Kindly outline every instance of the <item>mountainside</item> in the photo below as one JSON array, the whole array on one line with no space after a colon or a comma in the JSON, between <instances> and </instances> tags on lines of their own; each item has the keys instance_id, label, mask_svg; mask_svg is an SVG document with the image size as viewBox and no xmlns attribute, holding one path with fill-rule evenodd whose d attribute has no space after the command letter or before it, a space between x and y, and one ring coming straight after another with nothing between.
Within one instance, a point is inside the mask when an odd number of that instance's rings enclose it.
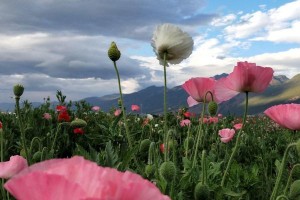
<instances>
[{"instance_id":1,"label":"mountainside","mask_svg":"<svg viewBox=\"0 0 300 200\"><path fill-rule=\"evenodd\" d=\"M250 93L249 98L249 114L257 114L261 113L266 109L273 105L288 103L300 103L300 74L290 79L283 75L275 76L274 77L269 87L261 94ZM140 105L142 113L159 113L163 112L163 87L152 86L131 94L125 94L124 97L125 105L128 109L133 104ZM176 110L183 106L187 107L186 98L187 100L188 94L179 85L171 89L168 89L167 97L169 110ZM219 112L223 114L228 114L243 115L243 106L245 102L245 94L240 94L228 101L224 102L219 105ZM118 94L115 99L104 100L101 98L89 98L84 100L91 104L100 106L104 111L108 111L112 106L117 107ZM198 113L201 110L198 105L190 109ZM223 74L213 77L217 79L227 76L227 74Z\"/></svg>"},{"instance_id":2,"label":"mountainside","mask_svg":"<svg viewBox=\"0 0 300 200\"><path fill-rule=\"evenodd\" d=\"M262 113L271 106L279 104L290 103L300 103L300 73L289 80L286 76L280 75L274 77L269 86L263 93L259 94L249 93L249 108L248 113L252 115ZM163 112L163 87L152 86L130 94L123 94L125 106L129 112L132 104L138 104L141 108L141 113L148 113L157 114ZM188 94L183 90L181 86L177 86L168 90L167 95L168 110L171 111L177 110L181 107L188 107L186 101ZM245 94L240 94L228 101L224 102L219 105L219 113L226 114L242 115L244 110ZM118 107L118 94L112 94L110 95L106 95L102 97L91 97L83 99L92 106L100 106L103 111L108 111L114 107ZM0 103L0 107L2 111L11 111L15 108L13 103ZM201 109L198 105L189 109L194 112L199 113ZM217 75L213 78L218 79L227 76L227 74L223 74ZM31 103L35 106L39 106L41 103Z\"/></svg>"}]
</instances>

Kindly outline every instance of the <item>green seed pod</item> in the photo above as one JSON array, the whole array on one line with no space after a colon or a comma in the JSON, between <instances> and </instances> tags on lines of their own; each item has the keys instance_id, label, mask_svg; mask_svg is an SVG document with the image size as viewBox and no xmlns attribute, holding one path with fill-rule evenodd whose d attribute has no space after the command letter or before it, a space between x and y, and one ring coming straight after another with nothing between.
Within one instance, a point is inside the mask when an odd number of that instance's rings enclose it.
<instances>
[{"instance_id":1,"label":"green seed pod","mask_svg":"<svg viewBox=\"0 0 300 200\"><path fill-rule=\"evenodd\" d=\"M70 125L72 126L70 127L82 128L86 126L87 124L85 120L80 119L76 118L76 119L72 121Z\"/></svg>"},{"instance_id":2,"label":"green seed pod","mask_svg":"<svg viewBox=\"0 0 300 200\"><path fill-rule=\"evenodd\" d=\"M208 108L208 112L211 116L215 116L217 113L218 109L218 105L215 101L211 101L210 103L209 101Z\"/></svg>"},{"instance_id":3,"label":"green seed pod","mask_svg":"<svg viewBox=\"0 0 300 200\"><path fill-rule=\"evenodd\" d=\"M176 175L176 168L175 164L171 161L169 161L162 163L162 165L160 167L159 172L162 178L163 177L168 183L169 181L169 183L173 181Z\"/></svg>"},{"instance_id":4,"label":"green seed pod","mask_svg":"<svg viewBox=\"0 0 300 200\"><path fill-rule=\"evenodd\" d=\"M147 177L149 177L153 175L155 171L155 166L153 165L146 165L145 169L145 173Z\"/></svg>"},{"instance_id":5,"label":"green seed pod","mask_svg":"<svg viewBox=\"0 0 300 200\"><path fill-rule=\"evenodd\" d=\"M289 195L290 199L295 200L296 200L300 199L300 180L297 180L293 182L290 187L290 191Z\"/></svg>"},{"instance_id":6,"label":"green seed pod","mask_svg":"<svg viewBox=\"0 0 300 200\"><path fill-rule=\"evenodd\" d=\"M210 190L209 192L209 187L201 182L199 182L196 186L194 192L194 194L195 200L208 200L209 198Z\"/></svg>"},{"instance_id":7,"label":"green seed pod","mask_svg":"<svg viewBox=\"0 0 300 200\"><path fill-rule=\"evenodd\" d=\"M13 88L13 90L15 97L20 98L22 95L24 91L24 86L20 84L16 84Z\"/></svg>"},{"instance_id":8,"label":"green seed pod","mask_svg":"<svg viewBox=\"0 0 300 200\"><path fill-rule=\"evenodd\" d=\"M150 145L151 143L150 139L145 139L141 141L139 149L140 152L148 152L149 150Z\"/></svg>"},{"instance_id":9,"label":"green seed pod","mask_svg":"<svg viewBox=\"0 0 300 200\"><path fill-rule=\"evenodd\" d=\"M112 42L110 47L108 51L108 56L112 61L116 61L119 60L119 59L121 55L120 51L119 51L115 42Z\"/></svg>"}]
</instances>

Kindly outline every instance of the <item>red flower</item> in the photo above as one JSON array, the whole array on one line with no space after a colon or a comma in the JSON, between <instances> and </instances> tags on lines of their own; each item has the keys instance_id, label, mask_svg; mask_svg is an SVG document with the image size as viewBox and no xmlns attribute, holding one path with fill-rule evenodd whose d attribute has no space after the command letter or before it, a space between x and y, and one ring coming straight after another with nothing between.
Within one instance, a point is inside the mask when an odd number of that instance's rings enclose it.
<instances>
[{"instance_id":1,"label":"red flower","mask_svg":"<svg viewBox=\"0 0 300 200\"><path fill-rule=\"evenodd\" d=\"M164 148L165 150L163 142L161 145L160 143L160 150L163 154L164 152Z\"/></svg>"},{"instance_id":2,"label":"red flower","mask_svg":"<svg viewBox=\"0 0 300 200\"><path fill-rule=\"evenodd\" d=\"M81 128L76 128L73 130L74 134L84 134L84 130Z\"/></svg>"},{"instance_id":3,"label":"red flower","mask_svg":"<svg viewBox=\"0 0 300 200\"><path fill-rule=\"evenodd\" d=\"M2 129L3 125L2 126L2 122L0 122L0 129Z\"/></svg>"},{"instance_id":4,"label":"red flower","mask_svg":"<svg viewBox=\"0 0 300 200\"><path fill-rule=\"evenodd\" d=\"M56 111L59 112L66 111L67 109L67 107L66 106L58 105L56 107Z\"/></svg>"},{"instance_id":5,"label":"red flower","mask_svg":"<svg viewBox=\"0 0 300 200\"><path fill-rule=\"evenodd\" d=\"M61 122L61 121L70 122L70 120L71 120L69 115L67 111L65 109L64 111L60 111L59 115L58 116L58 121Z\"/></svg>"}]
</instances>

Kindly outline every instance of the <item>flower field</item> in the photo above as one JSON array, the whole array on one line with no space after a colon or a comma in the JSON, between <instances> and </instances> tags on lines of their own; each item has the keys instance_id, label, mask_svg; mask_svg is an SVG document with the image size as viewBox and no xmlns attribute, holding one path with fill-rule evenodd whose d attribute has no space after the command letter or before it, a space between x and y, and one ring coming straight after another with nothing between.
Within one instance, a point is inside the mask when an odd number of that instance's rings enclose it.
<instances>
[{"instance_id":1,"label":"flower field","mask_svg":"<svg viewBox=\"0 0 300 200\"><path fill-rule=\"evenodd\" d=\"M248 116L248 93L261 93L267 88L273 76L273 68L264 67L248 62L238 62L229 75L219 80L203 77L191 78L181 85L190 96L187 100L189 106L198 106L198 113L191 113L188 108L182 107L174 112L167 112L166 77L168 64L177 64L192 54L193 40L189 35L174 25L166 24L157 27L153 35L152 44L157 57L164 70L165 92L161 100L164 102L164 113L157 115L140 113L139 105L133 105L129 108L125 108L120 83L121 75L118 71L117 61L121 58L121 53L114 41L108 51L108 56L112 62L118 79L120 95L118 104L108 112L103 112L100 107L82 102L65 102L66 96L59 90L56 95L59 105L53 107L49 99L35 109L28 101L22 102L22 94L27 90L21 85L14 85L16 107L14 113L0 113L0 131L1 153L0 173L1 183L0 199L42 200L95 199L102 200L129 200L133 199L148 200L233 199L248 199L269 200L286 199L295 200L300 199L300 104L290 104L274 106L258 116ZM245 105L243 117L218 114L218 104L230 99L240 93L245 93Z\"/></svg>"}]
</instances>

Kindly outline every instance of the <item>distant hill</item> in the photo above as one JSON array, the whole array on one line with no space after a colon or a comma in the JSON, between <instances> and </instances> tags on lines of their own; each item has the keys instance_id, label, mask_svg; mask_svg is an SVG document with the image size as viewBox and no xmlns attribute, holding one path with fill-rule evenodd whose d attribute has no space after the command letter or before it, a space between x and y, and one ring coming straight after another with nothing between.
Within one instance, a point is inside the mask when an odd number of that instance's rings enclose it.
<instances>
[{"instance_id":1,"label":"distant hill","mask_svg":"<svg viewBox=\"0 0 300 200\"><path fill-rule=\"evenodd\" d=\"M249 97L249 114L258 114L263 112L264 110L273 105L285 103L300 103L300 74L290 79L283 75L275 76L274 77L266 91L260 94L250 93ZM151 86L135 93L124 95L125 106L129 108L132 104L136 104L140 105L142 109L142 113L163 113L163 87ZM169 89L167 93L168 107L169 110L176 110L180 107L187 106L186 100L189 95L179 86ZM243 107L245 100L244 94L240 94L230 100L219 104L219 112L223 114L231 114L242 115L243 111ZM104 100L100 97L90 98L84 99L90 104L99 106L106 111L115 106L117 106L118 95L116 95L114 99ZM215 79L219 79L228 75L228 73L214 76ZM199 107L195 106L190 110L197 112L201 111Z\"/></svg>"},{"instance_id":2,"label":"distant hill","mask_svg":"<svg viewBox=\"0 0 300 200\"><path fill-rule=\"evenodd\" d=\"M249 98L249 114L259 114L271 106L286 103L300 103L300 74L299 74L290 79L283 75L275 76L274 77L269 86L263 93L259 94L250 93ZM141 108L141 113L148 113L157 114L163 112L163 87L151 86L145 89L129 94L124 94L125 107L129 110L132 104L138 104ZM167 90L168 110L171 111L177 110L181 107L188 107L186 101L188 94L183 90L181 86L177 86ZM245 101L245 94L240 94L228 101L224 102L219 105L219 112L223 114L228 114L243 115L243 108ZM94 106L100 106L103 111L108 111L114 107L118 107L118 102L119 94L112 94L99 97L91 97L83 99L88 103ZM0 103L0 107L2 111L14 110L14 104L4 103ZM201 109L199 106L195 106L189 109L199 114ZM221 74L214 77L216 79L228 76L226 74ZM33 105L41 105L38 103L33 103Z\"/></svg>"}]
</instances>

